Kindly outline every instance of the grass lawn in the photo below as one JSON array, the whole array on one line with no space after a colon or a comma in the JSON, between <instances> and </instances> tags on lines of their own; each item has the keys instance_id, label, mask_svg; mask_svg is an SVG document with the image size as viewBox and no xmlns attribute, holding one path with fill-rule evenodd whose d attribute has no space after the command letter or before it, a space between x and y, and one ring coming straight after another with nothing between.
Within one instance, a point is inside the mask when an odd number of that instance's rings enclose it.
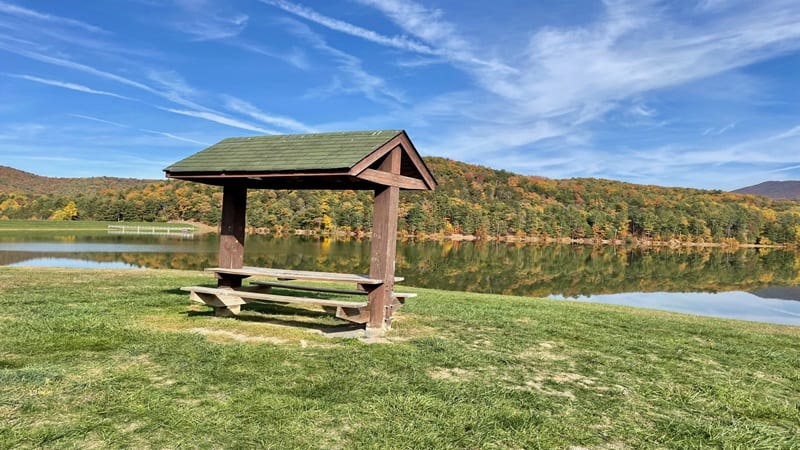
<instances>
[{"instance_id":1,"label":"grass lawn","mask_svg":"<svg viewBox=\"0 0 800 450\"><path fill-rule=\"evenodd\" d=\"M393 330L383 342L368 344L356 339L330 339L312 331L341 323L317 312L276 306L247 310L241 319L217 319L205 307L191 305L179 286L214 282L210 275L194 272L137 270L104 271L52 269L0 268L0 448L142 448L442 448L800 448L800 328L703 318L606 305L414 289L419 295L400 311Z\"/></svg>"},{"instance_id":2,"label":"grass lawn","mask_svg":"<svg viewBox=\"0 0 800 450\"><path fill-rule=\"evenodd\" d=\"M80 220L72 221L40 220L0 220L0 233L8 231L81 231L107 231L108 225L142 226L149 227L189 227L196 228L194 225L182 223L137 222L114 222L92 221L84 221Z\"/></svg>"}]
</instances>

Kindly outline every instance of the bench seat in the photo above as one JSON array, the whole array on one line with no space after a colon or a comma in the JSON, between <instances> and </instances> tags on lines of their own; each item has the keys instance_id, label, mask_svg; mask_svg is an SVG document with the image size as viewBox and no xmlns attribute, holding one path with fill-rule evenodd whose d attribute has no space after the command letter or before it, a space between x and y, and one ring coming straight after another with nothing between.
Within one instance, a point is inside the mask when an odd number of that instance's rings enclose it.
<instances>
[{"instance_id":1,"label":"bench seat","mask_svg":"<svg viewBox=\"0 0 800 450\"><path fill-rule=\"evenodd\" d=\"M234 290L230 289L208 287L202 286L189 286L187 287L182 287L181 290L192 293L207 294L212 295L226 299L230 299L232 303L245 304L247 300L283 303L289 303L328 306L336 307L359 308L367 306L368 302L364 301L360 302L315 298L299 297L271 294L254 291L244 288ZM236 297L241 298L241 302L237 302Z\"/></svg>"}]
</instances>

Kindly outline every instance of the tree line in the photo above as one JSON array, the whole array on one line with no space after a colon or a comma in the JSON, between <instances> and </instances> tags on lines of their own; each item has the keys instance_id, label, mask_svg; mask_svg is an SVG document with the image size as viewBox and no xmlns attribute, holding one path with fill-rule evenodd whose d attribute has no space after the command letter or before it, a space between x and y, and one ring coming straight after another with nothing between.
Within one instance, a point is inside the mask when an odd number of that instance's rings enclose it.
<instances>
[{"instance_id":1,"label":"tree line","mask_svg":"<svg viewBox=\"0 0 800 450\"><path fill-rule=\"evenodd\" d=\"M717 191L640 185L602 179L582 178L559 180L517 174L440 158L426 158L426 162L440 183L435 192L402 192L398 230L403 234L420 236L458 234L472 235L482 238L493 236L511 236L544 239L618 240L642 239L660 241L741 243L754 244L800 244L800 202ZM219 224L222 198L221 188L171 180L151 182L137 187L109 185L95 192L37 194L18 192L0 193L0 217L16 219L76 219L115 221L194 221L212 225ZM349 233L368 232L371 226L371 193L363 191L287 191L255 190L248 193L248 225L267 232L289 232L297 229Z\"/></svg>"}]
</instances>

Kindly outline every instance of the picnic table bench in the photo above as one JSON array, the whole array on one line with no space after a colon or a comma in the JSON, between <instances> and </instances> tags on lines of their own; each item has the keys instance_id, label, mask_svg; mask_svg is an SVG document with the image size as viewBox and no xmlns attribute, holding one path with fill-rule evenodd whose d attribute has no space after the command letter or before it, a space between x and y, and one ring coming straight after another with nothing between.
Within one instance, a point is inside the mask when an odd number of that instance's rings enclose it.
<instances>
[{"instance_id":1,"label":"picnic table bench","mask_svg":"<svg viewBox=\"0 0 800 450\"><path fill-rule=\"evenodd\" d=\"M369 295L369 292L382 285L383 281L362 275L253 267L231 268L217 268L204 269L214 273L219 281L219 287L195 286L182 287L181 290L189 292L191 300L213 307L217 316L229 316L238 314L242 305L250 303L277 303L321 306L325 310L338 318L361 324L369 322L369 302L331 297L312 297L277 294L272 293L273 287L283 290L354 296ZM313 286L281 282L294 280L331 282L356 284L354 289L346 289L318 286ZM396 309L403 305L406 298L416 297L416 294L392 292L389 308ZM249 280L249 286L242 286L242 280L251 277L271 278L278 281ZM394 277L395 282L403 281L403 277Z\"/></svg>"}]
</instances>

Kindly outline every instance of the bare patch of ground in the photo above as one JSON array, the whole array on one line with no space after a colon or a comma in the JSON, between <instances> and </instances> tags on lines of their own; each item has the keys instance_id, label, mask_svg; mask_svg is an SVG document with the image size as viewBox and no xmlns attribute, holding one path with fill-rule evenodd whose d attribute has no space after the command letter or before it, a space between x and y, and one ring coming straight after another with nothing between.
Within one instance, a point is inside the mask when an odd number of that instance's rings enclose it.
<instances>
[{"instance_id":1,"label":"bare patch of ground","mask_svg":"<svg viewBox=\"0 0 800 450\"><path fill-rule=\"evenodd\" d=\"M556 350L563 347L561 344L550 341L543 341L525 350L518 355L520 358L537 360L560 361L569 359L569 357L565 355L563 351Z\"/></svg>"},{"instance_id":2,"label":"bare patch of ground","mask_svg":"<svg viewBox=\"0 0 800 450\"><path fill-rule=\"evenodd\" d=\"M625 450L631 448L623 443L617 442L613 442L609 443L606 443L599 446L590 447L578 446L573 446L569 447L569 450Z\"/></svg>"},{"instance_id":3,"label":"bare patch of ground","mask_svg":"<svg viewBox=\"0 0 800 450\"><path fill-rule=\"evenodd\" d=\"M456 368L436 368L436 369L429 371L428 374L432 379L459 382L467 381L472 378L473 373L464 369Z\"/></svg>"},{"instance_id":4,"label":"bare patch of ground","mask_svg":"<svg viewBox=\"0 0 800 450\"><path fill-rule=\"evenodd\" d=\"M205 328L193 328L188 331L206 336L210 340L217 342L228 342L232 341L241 342L267 343L278 344L287 344L287 340L275 337L254 336L250 336L230 331Z\"/></svg>"}]
</instances>

